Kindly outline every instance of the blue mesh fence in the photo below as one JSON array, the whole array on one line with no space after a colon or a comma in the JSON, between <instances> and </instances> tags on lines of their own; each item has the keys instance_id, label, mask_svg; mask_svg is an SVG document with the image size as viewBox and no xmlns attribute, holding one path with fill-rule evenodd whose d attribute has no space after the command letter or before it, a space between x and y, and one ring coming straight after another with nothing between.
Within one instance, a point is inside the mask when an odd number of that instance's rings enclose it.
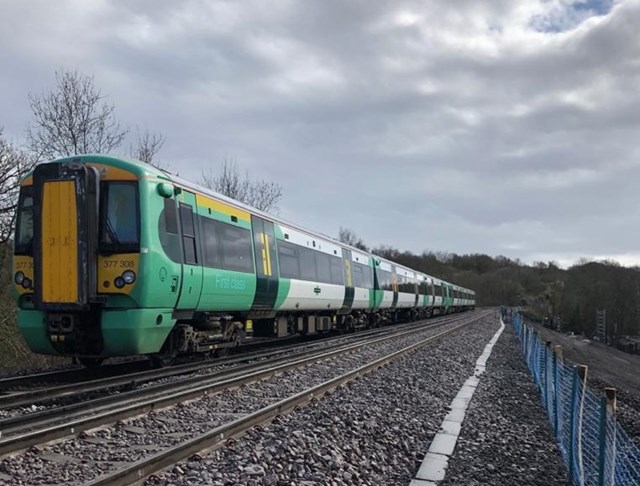
<instances>
[{"instance_id":1,"label":"blue mesh fence","mask_svg":"<svg viewBox=\"0 0 640 486\"><path fill-rule=\"evenodd\" d=\"M520 315L516 314L512 320L519 337L524 357L541 394L541 399L555 433L561 454L569 471L572 483L576 485L640 485L640 449L628 436L615 419L615 408L613 396L599 395L586 385L586 369L579 366L571 366L563 362L556 351L542 341L532 327L524 324Z\"/></svg>"}]
</instances>

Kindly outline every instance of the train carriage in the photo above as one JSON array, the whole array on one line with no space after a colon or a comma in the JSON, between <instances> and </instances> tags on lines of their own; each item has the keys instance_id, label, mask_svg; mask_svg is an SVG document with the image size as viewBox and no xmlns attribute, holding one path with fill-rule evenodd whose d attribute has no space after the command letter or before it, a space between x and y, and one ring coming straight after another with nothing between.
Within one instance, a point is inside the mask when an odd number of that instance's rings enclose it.
<instances>
[{"instance_id":1,"label":"train carriage","mask_svg":"<svg viewBox=\"0 0 640 486\"><path fill-rule=\"evenodd\" d=\"M180 353L205 352L236 345L248 336L284 336L296 333L312 333L336 329L353 330L422 315L421 307L440 314L465 307L461 288L452 289L449 284L283 221L135 160L97 155L66 158L37 166L21 184L14 251L14 288L19 307L18 325L30 348L37 353L76 356L86 364L98 364L103 357L148 354L165 361Z\"/></svg>"}]
</instances>

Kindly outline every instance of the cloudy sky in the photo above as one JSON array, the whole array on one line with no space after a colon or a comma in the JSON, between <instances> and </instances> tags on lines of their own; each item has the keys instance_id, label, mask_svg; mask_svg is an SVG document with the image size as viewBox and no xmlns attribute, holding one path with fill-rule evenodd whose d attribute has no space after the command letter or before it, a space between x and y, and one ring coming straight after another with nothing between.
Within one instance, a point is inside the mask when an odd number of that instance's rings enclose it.
<instances>
[{"instance_id":1,"label":"cloudy sky","mask_svg":"<svg viewBox=\"0 0 640 486\"><path fill-rule=\"evenodd\" d=\"M615 259L625 264L640 264L640 0L430 0L214 1L0 0L0 122L5 136L20 144L31 116L26 95L53 88L55 69L76 69L95 78L96 84L115 106L121 123L161 132L168 138L159 158L186 179L199 180L202 169L217 168L224 159L234 159L256 177L279 182L283 186L282 217L333 236L340 225L351 228L371 246L390 245L403 250L499 254L529 262L554 260L566 266L581 257Z\"/></svg>"}]
</instances>

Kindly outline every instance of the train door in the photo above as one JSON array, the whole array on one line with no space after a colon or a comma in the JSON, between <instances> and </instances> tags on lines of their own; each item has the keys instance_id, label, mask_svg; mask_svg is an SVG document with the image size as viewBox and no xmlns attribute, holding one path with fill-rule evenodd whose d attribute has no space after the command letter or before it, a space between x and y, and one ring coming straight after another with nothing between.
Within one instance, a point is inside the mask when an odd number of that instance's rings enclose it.
<instances>
[{"instance_id":1,"label":"train door","mask_svg":"<svg viewBox=\"0 0 640 486\"><path fill-rule=\"evenodd\" d=\"M87 310L96 296L97 283L95 258L96 250L98 213L98 202L97 198L99 178L97 171L89 166L72 163L44 164L37 166L34 171L33 207L35 211L32 251L34 256L34 300L36 308L42 310Z\"/></svg>"},{"instance_id":2,"label":"train door","mask_svg":"<svg viewBox=\"0 0 640 486\"><path fill-rule=\"evenodd\" d=\"M279 282L278 281L278 268L275 244L274 229L274 223L252 215L251 218L254 242L257 284L252 310L273 310L277 299Z\"/></svg>"},{"instance_id":3,"label":"train door","mask_svg":"<svg viewBox=\"0 0 640 486\"><path fill-rule=\"evenodd\" d=\"M182 282L177 308L181 310L194 310L197 308L202 288L202 282L203 274L201 258L201 253L199 247L198 227L196 218L197 210L195 195L187 191L183 191L179 197L179 212L181 227L182 251L183 249Z\"/></svg>"},{"instance_id":4,"label":"train door","mask_svg":"<svg viewBox=\"0 0 640 486\"><path fill-rule=\"evenodd\" d=\"M395 309L398 303L399 291L398 280L397 269L395 265L392 265L391 279L391 283L393 294L393 299L391 309Z\"/></svg>"},{"instance_id":5,"label":"train door","mask_svg":"<svg viewBox=\"0 0 640 486\"><path fill-rule=\"evenodd\" d=\"M343 311L347 311L351 309L353 305L355 294L355 290L353 286L351 267L351 261L352 255L351 250L343 248L342 251L342 256L344 268L345 295L344 302L342 308Z\"/></svg>"}]
</instances>

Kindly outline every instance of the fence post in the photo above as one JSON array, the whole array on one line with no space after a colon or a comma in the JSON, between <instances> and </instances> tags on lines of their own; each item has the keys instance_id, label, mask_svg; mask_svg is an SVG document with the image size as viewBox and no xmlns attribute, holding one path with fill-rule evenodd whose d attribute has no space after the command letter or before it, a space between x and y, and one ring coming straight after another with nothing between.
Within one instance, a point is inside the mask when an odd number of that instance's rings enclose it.
<instances>
[{"instance_id":1,"label":"fence post","mask_svg":"<svg viewBox=\"0 0 640 486\"><path fill-rule=\"evenodd\" d=\"M548 414L550 413L549 400L549 376L548 357L548 353L552 343L549 339L545 344L544 353L544 396L545 408Z\"/></svg>"},{"instance_id":2,"label":"fence post","mask_svg":"<svg viewBox=\"0 0 640 486\"><path fill-rule=\"evenodd\" d=\"M538 345L539 341L538 339L536 330L532 328L532 353L531 362L532 368L537 385L540 386L540 377L538 357Z\"/></svg>"},{"instance_id":3,"label":"fence post","mask_svg":"<svg viewBox=\"0 0 640 486\"><path fill-rule=\"evenodd\" d=\"M604 466L605 462L606 440L607 406L607 399L605 395L603 395L600 400L599 432L599 449L598 472L598 486L604 486Z\"/></svg>"},{"instance_id":4,"label":"fence post","mask_svg":"<svg viewBox=\"0 0 640 486\"><path fill-rule=\"evenodd\" d=\"M554 347L553 361L554 375L554 408L553 425L556 432L557 436L561 437L560 436L558 428L559 403L558 396L558 384L559 370L558 361L563 362L563 353L562 348L559 344Z\"/></svg>"},{"instance_id":5,"label":"fence post","mask_svg":"<svg viewBox=\"0 0 640 486\"><path fill-rule=\"evenodd\" d=\"M615 485L615 479L616 444L615 427L615 417L617 405L616 388L604 388L604 397L602 397L600 441L600 451L598 475L598 486L606 484ZM611 444L607 444L607 438L606 434L609 417L614 421L614 432ZM609 466L610 472L605 477L606 457L606 450L608 446L612 449L611 458L612 463ZM608 482L604 479L608 476Z\"/></svg>"},{"instance_id":6,"label":"fence post","mask_svg":"<svg viewBox=\"0 0 640 486\"><path fill-rule=\"evenodd\" d=\"M575 471L574 462L576 458L576 451L578 454L577 460L581 463L581 457L579 457L581 453L580 447L581 433L581 408L577 419L578 421L578 427L576 427L576 417L575 413L578 402L578 396L579 388L586 380L587 366L577 365L574 369L572 384L571 407L570 415L569 454L569 464L570 482L575 484L575 480L576 474L581 474L581 468ZM576 437L578 438L578 450L575 451L574 444ZM577 483L582 485L582 482Z\"/></svg>"}]
</instances>

